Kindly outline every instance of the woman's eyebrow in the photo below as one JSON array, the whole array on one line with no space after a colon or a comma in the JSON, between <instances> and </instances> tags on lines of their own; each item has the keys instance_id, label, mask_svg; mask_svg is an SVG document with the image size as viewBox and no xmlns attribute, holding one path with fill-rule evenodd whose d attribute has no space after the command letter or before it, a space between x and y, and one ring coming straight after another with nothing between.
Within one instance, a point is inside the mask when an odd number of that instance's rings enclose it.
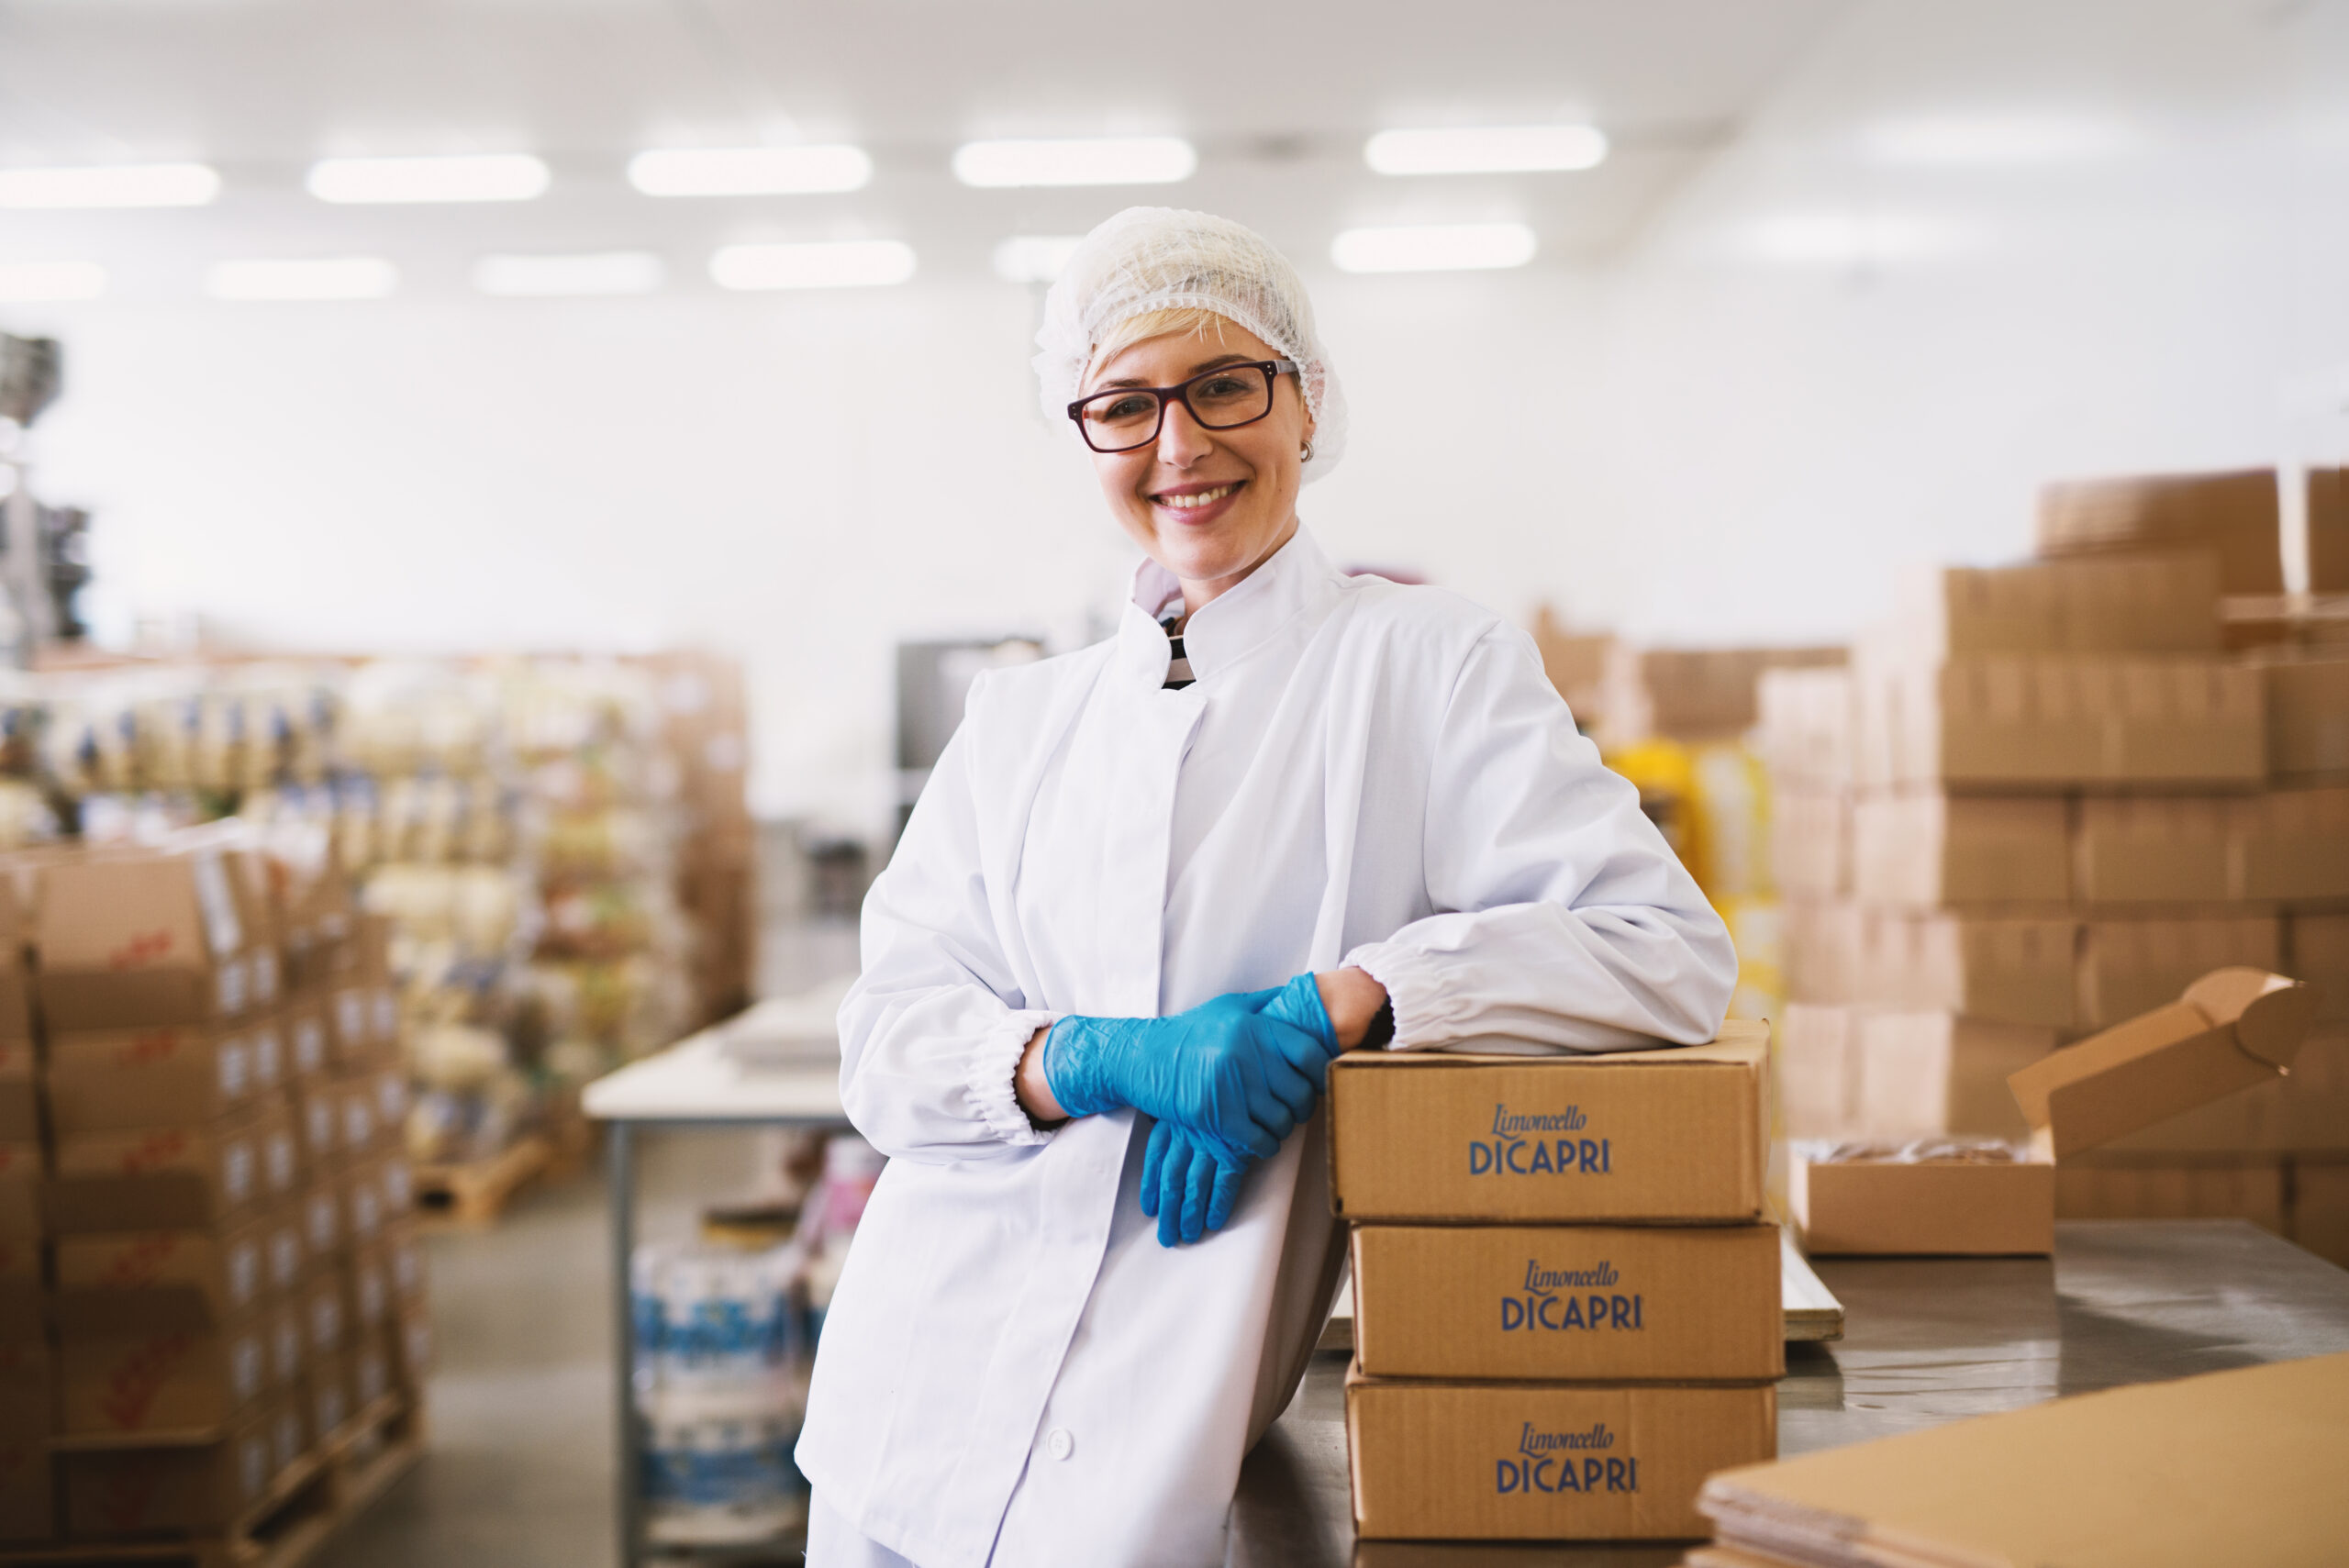
<instances>
[{"instance_id":1,"label":"woman's eyebrow","mask_svg":"<svg viewBox=\"0 0 2349 1568\"><path fill-rule=\"evenodd\" d=\"M1183 379L1187 381L1219 366L1234 363L1252 363L1258 362L1246 353L1233 352L1198 362L1186 372ZM1097 384L1096 391L1141 387L1146 387L1152 384L1141 377L1124 377L1105 381Z\"/></svg>"}]
</instances>

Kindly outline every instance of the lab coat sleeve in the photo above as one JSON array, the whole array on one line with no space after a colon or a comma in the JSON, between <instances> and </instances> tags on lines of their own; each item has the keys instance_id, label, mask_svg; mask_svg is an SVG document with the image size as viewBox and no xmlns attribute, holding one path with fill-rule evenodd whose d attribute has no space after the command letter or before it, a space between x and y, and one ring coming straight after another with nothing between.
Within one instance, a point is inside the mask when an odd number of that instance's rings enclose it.
<instances>
[{"instance_id":1,"label":"lab coat sleeve","mask_svg":"<svg viewBox=\"0 0 2349 1568\"><path fill-rule=\"evenodd\" d=\"M1437 912L1345 957L1381 982L1393 1001L1396 1050L1437 1048L1482 1036L1503 1035L1562 1049L1588 1051L1706 1041L1716 1035L1735 983L1737 962L1726 928L1639 806L1636 787L1606 768L1542 673L1530 640L1509 628L1493 627L1474 645L1453 683L1435 740L1423 833L1426 893Z\"/></svg>"},{"instance_id":2,"label":"lab coat sleeve","mask_svg":"<svg viewBox=\"0 0 2349 1568\"><path fill-rule=\"evenodd\" d=\"M1015 1100L1012 1077L1027 1041L1054 1016L1027 1007L996 940L987 898L968 768L967 723L945 747L891 860L865 899L861 928L862 972L841 1007L841 1096L849 1119L868 1140L888 1157L939 1163L994 1157L1048 1140Z\"/></svg>"}]
</instances>

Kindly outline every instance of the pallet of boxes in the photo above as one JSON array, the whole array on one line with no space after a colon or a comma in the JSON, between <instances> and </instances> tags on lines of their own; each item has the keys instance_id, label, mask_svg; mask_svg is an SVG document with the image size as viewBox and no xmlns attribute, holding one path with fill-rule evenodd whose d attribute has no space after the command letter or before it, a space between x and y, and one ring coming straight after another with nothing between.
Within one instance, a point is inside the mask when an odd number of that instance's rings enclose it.
<instances>
[{"instance_id":1,"label":"pallet of boxes","mask_svg":"<svg viewBox=\"0 0 2349 1568\"><path fill-rule=\"evenodd\" d=\"M3 880L31 909L42 1157L38 1310L9 1315L12 1334L37 1334L41 1354L11 1361L10 1423L40 1422L49 1511L0 1507L15 1536L1 1562L83 1561L109 1544L189 1562L296 1564L416 1460L421 1437L422 1272L406 1215L405 1170L381 1151L401 1107L397 1062L370 1007L339 1006L368 968L345 920L318 921L273 863L212 839L157 851L96 850L22 858Z\"/></svg>"},{"instance_id":2,"label":"pallet of boxes","mask_svg":"<svg viewBox=\"0 0 2349 1568\"><path fill-rule=\"evenodd\" d=\"M1333 1206L1351 1227L1356 1347L1346 1397L1354 1523L1365 1540L1549 1540L1687 1539L1705 1533L1694 1500L1706 1473L1776 1454L1776 1386L1784 1366L1778 1229L1763 1218L1767 1029L1733 1023L1713 1044L1673 1050L1556 1055L1352 1052L1333 1062L1330 1077Z\"/></svg>"},{"instance_id":3,"label":"pallet of boxes","mask_svg":"<svg viewBox=\"0 0 2349 1568\"><path fill-rule=\"evenodd\" d=\"M2202 976L2225 968L2288 974L2316 983L2318 1022L2288 1075L2083 1152L2054 1173L2057 1214L2070 1218L2245 1218L2349 1262L2349 648L2242 651L2227 609L2255 584L2280 587L2272 474L2264 528L2244 522L2242 475L2196 495L2144 483L2092 510L2100 532L2043 528L2051 558L2007 568L1940 570L1912 581L1890 621L1861 640L1851 674L1805 671L1765 677L1762 707L1776 805L1776 873L1788 896L1780 1079L1787 1132L1829 1140L2021 1140L2029 1129L2007 1080L2064 1045L2178 1002ZM2060 522L2087 504L2076 489L2050 501ZM2129 534L2114 517L2158 519Z\"/></svg>"}]
</instances>

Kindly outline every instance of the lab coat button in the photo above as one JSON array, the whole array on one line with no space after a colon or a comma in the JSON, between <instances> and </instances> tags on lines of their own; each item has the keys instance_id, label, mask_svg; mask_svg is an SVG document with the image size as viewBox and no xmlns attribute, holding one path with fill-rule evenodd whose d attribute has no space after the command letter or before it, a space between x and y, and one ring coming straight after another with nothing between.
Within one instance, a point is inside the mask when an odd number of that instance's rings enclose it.
<instances>
[{"instance_id":1,"label":"lab coat button","mask_svg":"<svg viewBox=\"0 0 2349 1568\"><path fill-rule=\"evenodd\" d=\"M1074 1450L1074 1440L1070 1432L1063 1429L1054 1429L1047 1435L1047 1446L1053 1458L1065 1461L1070 1458Z\"/></svg>"}]
</instances>

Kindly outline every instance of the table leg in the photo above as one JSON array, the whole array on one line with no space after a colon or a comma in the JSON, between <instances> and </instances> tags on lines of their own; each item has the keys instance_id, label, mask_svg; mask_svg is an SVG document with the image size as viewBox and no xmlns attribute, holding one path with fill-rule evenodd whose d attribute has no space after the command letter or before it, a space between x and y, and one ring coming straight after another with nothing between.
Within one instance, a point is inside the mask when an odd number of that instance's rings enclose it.
<instances>
[{"instance_id":1,"label":"table leg","mask_svg":"<svg viewBox=\"0 0 2349 1568\"><path fill-rule=\"evenodd\" d=\"M631 1292L631 1270L635 1228L633 1124L617 1119L607 1129L607 1198L611 1218L616 1382L616 1487L617 1562L619 1568L638 1568L642 1550L640 1427L634 1406L634 1329Z\"/></svg>"}]
</instances>

